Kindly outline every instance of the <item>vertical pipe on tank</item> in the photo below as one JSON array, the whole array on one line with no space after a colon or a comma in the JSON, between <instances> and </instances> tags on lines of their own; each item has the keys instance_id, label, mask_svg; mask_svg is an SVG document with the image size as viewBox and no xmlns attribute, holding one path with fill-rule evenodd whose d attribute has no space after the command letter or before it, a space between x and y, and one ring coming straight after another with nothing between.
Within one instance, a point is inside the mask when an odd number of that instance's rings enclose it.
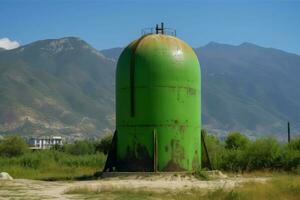
<instances>
[{"instance_id":1,"label":"vertical pipe on tank","mask_svg":"<svg viewBox=\"0 0 300 200\"><path fill-rule=\"evenodd\" d=\"M157 156L158 156L157 147L157 133L155 128L153 131L153 145L154 143L153 148L153 165L154 163L153 170L155 172L157 172L157 159L158 161Z\"/></svg>"}]
</instances>

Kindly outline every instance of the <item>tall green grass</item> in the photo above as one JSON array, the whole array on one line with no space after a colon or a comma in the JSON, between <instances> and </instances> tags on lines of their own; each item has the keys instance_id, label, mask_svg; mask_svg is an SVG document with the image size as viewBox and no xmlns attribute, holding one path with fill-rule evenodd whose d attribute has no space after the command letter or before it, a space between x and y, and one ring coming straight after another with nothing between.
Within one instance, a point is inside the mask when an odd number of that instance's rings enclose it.
<instances>
[{"instance_id":1,"label":"tall green grass","mask_svg":"<svg viewBox=\"0 0 300 200\"><path fill-rule=\"evenodd\" d=\"M84 140L62 146L56 146L49 150L44 150L32 152L28 152L28 148L24 148L23 142L17 137L8 137L0 142L0 171L6 171L16 178L49 179L49 180L62 179L72 179L80 176L91 175L95 172L101 170L104 165L106 156L103 153L107 153L110 146L111 135L99 141L92 141ZM279 143L275 138L261 138L254 140L250 140L238 132L230 133L224 142L211 135L205 134L205 140L211 162L214 169L229 171L245 172L260 170L291 171L300 174L300 137L292 140L290 144Z\"/></svg>"},{"instance_id":2,"label":"tall green grass","mask_svg":"<svg viewBox=\"0 0 300 200\"><path fill-rule=\"evenodd\" d=\"M15 178L43 179L53 180L62 179L73 179L82 176L86 176L91 175L97 171L101 170L104 164L106 159L105 155L101 153L81 155L74 155L54 150L43 150L27 153L18 157L0 157L0 171L4 171L7 172Z\"/></svg>"}]
</instances>

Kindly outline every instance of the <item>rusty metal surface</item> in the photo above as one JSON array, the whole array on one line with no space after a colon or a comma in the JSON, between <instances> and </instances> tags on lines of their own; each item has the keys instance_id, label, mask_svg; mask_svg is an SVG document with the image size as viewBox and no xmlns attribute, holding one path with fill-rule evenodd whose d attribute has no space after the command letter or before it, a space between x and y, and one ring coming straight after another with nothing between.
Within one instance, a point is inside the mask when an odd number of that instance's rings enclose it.
<instances>
[{"instance_id":1,"label":"rusty metal surface","mask_svg":"<svg viewBox=\"0 0 300 200\"><path fill-rule=\"evenodd\" d=\"M122 53L118 62L116 76L116 116L118 135L117 149L118 168L123 171L142 171L155 170L155 165L158 171L190 171L200 167L201 153L200 131L201 129L200 75L200 69L198 59L191 47L176 37L158 34L146 35L130 44ZM155 153L157 156L157 163L154 165ZM155 139L153 132L154 128L156 130Z\"/></svg>"}]
</instances>

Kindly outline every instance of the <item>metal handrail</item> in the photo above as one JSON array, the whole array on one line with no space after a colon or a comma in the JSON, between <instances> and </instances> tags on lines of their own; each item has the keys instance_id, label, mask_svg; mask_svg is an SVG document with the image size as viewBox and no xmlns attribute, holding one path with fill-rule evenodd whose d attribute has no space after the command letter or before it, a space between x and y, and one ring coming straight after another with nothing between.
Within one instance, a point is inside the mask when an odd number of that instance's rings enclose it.
<instances>
[{"instance_id":1,"label":"metal handrail","mask_svg":"<svg viewBox=\"0 0 300 200\"><path fill-rule=\"evenodd\" d=\"M175 29L171 28L165 28L163 23L161 23L161 27L160 28L157 24L155 28L151 27L149 28L145 28L141 30L141 35L144 36L142 35L155 34L162 34L174 36L176 37L176 33L177 34Z\"/></svg>"}]
</instances>

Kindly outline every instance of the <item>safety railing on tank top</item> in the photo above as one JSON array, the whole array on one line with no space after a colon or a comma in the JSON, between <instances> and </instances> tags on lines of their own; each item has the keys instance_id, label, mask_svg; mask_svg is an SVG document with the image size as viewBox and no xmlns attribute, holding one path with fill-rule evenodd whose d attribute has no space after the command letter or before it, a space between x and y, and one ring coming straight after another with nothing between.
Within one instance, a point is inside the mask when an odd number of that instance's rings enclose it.
<instances>
[{"instance_id":1,"label":"safety railing on tank top","mask_svg":"<svg viewBox=\"0 0 300 200\"><path fill-rule=\"evenodd\" d=\"M175 29L171 28L163 28L163 30L156 30L156 28L145 28L141 30L141 35L144 36L142 35L157 34L162 34L174 36L176 37L176 33L177 34Z\"/></svg>"}]
</instances>

